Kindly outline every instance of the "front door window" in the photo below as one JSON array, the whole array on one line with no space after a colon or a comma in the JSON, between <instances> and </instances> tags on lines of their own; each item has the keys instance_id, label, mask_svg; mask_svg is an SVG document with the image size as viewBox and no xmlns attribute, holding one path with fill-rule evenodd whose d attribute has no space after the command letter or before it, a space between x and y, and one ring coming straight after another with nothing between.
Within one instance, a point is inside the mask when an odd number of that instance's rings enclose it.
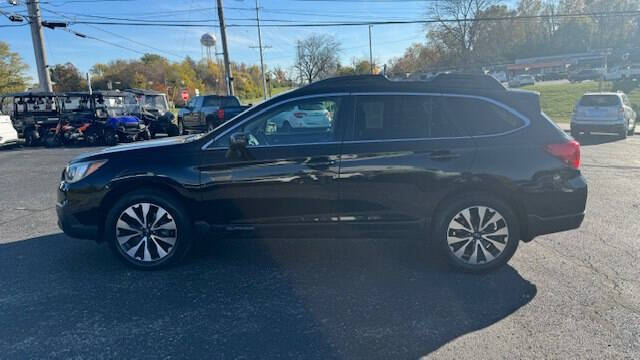
<instances>
[{"instance_id":1,"label":"front door window","mask_svg":"<svg viewBox=\"0 0 640 360\"><path fill-rule=\"evenodd\" d=\"M249 140L249 147L280 145L292 145L322 143L328 143L337 141L337 125L338 114L341 108L342 99L337 97L329 97L325 98L315 98L290 101L264 113L235 128L230 134L242 132L246 134ZM229 135L215 141L214 147L225 147L229 145Z\"/></svg>"}]
</instances>

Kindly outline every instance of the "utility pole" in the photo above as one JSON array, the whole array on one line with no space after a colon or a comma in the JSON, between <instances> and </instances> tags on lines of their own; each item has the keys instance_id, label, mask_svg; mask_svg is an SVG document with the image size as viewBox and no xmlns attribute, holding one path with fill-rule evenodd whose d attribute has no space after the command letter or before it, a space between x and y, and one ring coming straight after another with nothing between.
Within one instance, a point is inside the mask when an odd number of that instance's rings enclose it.
<instances>
[{"instance_id":1,"label":"utility pole","mask_svg":"<svg viewBox=\"0 0 640 360\"><path fill-rule=\"evenodd\" d=\"M263 96L266 101L267 97L266 82L265 73L263 55L263 50L261 38L261 32L259 14L259 6L258 1L260 0L256 0L256 17L258 33L259 48L261 68L262 82L263 92Z\"/></svg>"},{"instance_id":2,"label":"utility pole","mask_svg":"<svg viewBox=\"0 0 640 360\"><path fill-rule=\"evenodd\" d=\"M371 31L372 29L372 25L370 25L368 26L369 34L369 43L370 61L370 71L372 75L374 71L374 67L372 53L372 35Z\"/></svg>"},{"instance_id":3,"label":"utility pole","mask_svg":"<svg viewBox=\"0 0 640 360\"><path fill-rule=\"evenodd\" d=\"M42 28L39 5L39 0L28 0L27 2L28 13L36 62L38 73L40 90L52 92L52 86L50 76L48 69L46 54L43 38Z\"/></svg>"},{"instance_id":4,"label":"utility pole","mask_svg":"<svg viewBox=\"0 0 640 360\"><path fill-rule=\"evenodd\" d=\"M227 84L227 92L230 97L234 95L232 71L230 65L228 48L227 44L226 31L224 19L223 7L222 0L217 0L217 5L220 28L224 59Z\"/></svg>"}]
</instances>

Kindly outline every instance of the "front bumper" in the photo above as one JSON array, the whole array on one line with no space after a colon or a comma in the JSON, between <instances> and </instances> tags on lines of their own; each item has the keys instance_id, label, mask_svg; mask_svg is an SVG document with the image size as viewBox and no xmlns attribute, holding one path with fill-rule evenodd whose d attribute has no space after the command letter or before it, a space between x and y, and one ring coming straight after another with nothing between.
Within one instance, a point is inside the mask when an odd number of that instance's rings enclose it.
<instances>
[{"instance_id":1,"label":"front bumper","mask_svg":"<svg viewBox=\"0 0 640 360\"><path fill-rule=\"evenodd\" d=\"M74 238L85 239L100 241L101 239L99 225L87 223L86 218L96 218L92 214L96 211L83 204L78 204L71 201L68 196L68 184L61 182L57 192L56 212L58 219L58 227L67 235ZM81 222L81 216L85 220Z\"/></svg>"}]
</instances>

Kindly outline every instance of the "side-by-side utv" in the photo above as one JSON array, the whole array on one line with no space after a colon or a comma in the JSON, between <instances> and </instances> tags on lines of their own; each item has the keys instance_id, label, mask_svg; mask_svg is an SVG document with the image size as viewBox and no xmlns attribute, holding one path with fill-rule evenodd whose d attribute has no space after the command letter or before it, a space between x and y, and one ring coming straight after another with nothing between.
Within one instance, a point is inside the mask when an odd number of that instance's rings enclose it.
<instances>
[{"instance_id":1,"label":"side-by-side utv","mask_svg":"<svg viewBox=\"0 0 640 360\"><path fill-rule=\"evenodd\" d=\"M60 117L60 106L56 94L51 92L29 91L30 92L12 93L0 96L0 107L3 113L10 116L13 122L13 126L17 131L20 137L25 139L25 145L30 146L40 145L45 136L54 128L58 125Z\"/></svg>"},{"instance_id":2,"label":"side-by-side utv","mask_svg":"<svg viewBox=\"0 0 640 360\"><path fill-rule=\"evenodd\" d=\"M134 115L141 119L149 129L151 137L154 138L156 134L163 133L169 136L178 136L178 130L177 121L174 114L170 112L167 99L166 94L152 90L142 89L128 89L124 91L129 94L125 100L130 114Z\"/></svg>"},{"instance_id":3,"label":"side-by-side utv","mask_svg":"<svg viewBox=\"0 0 640 360\"><path fill-rule=\"evenodd\" d=\"M87 92L72 92L61 95L61 114L58 126L49 132L46 143L51 146L75 143L83 140L89 145L115 145L120 142L129 142L139 140L145 140L150 138L149 131L140 119L128 113L124 99L126 95L120 92L110 91L96 91L91 94Z\"/></svg>"}]
</instances>

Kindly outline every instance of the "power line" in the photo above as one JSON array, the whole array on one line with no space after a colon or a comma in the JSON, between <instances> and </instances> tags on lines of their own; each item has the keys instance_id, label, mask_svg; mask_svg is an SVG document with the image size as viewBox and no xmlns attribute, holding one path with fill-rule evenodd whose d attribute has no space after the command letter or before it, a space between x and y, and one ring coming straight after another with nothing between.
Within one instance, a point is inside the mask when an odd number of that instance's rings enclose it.
<instances>
[{"instance_id":1,"label":"power line","mask_svg":"<svg viewBox=\"0 0 640 360\"><path fill-rule=\"evenodd\" d=\"M159 52L167 54L180 59L184 59L185 57L181 55L160 49L155 47L135 40L119 34L106 30L100 28L90 24L86 25L90 27L115 37L117 37L135 44L140 45ZM66 16L65 16L58 12L47 8L42 7L43 10L62 16L65 18L72 19Z\"/></svg>"},{"instance_id":2,"label":"power line","mask_svg":"<svg viewBox=\"0 0 640 360\"><path fill-rule=\"evenodd\" d=\"M615 11L611 12L598 12L557 14L549 15L545 14L537 15L521 15L515 16L493 17L468 18L464 19L446 19L434 18L430 19L398 20L364 21L352 22L304 22L273 24L261 24L262 27L278 27L283 28L292 27L328 27L351 26L386 25L421 24L446 23L473 22L490 21L517 21L541 19L566 18L599 17L611 17L640 16L640 11ZM210 24L197 24L181 22L170 22L166 21L152 22L95 21L78 20L70 22L73 24L86 24L116 26L146 26L169 27L217 27L216 25ZM256 24L228 24L227 27L256 27ZM276 21L284 21L282 20L273 20Z\"/></svg>"}]
</instances>

